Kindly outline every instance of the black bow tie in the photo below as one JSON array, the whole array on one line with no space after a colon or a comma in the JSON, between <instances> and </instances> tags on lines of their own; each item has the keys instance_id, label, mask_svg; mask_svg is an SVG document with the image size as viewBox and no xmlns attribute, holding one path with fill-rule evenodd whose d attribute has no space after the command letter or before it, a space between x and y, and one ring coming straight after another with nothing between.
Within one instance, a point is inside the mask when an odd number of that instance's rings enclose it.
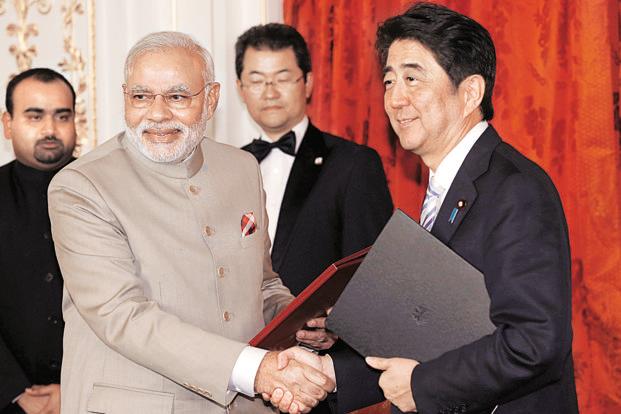
<instances>
[{"instance_id":1,"label":"black bow tie","mask_svg":"<svg viewBox=\"0 0 621 414\"><path fill-rule=\"evenodd\" d=\"M288 155L295 156L295 150L296 138L293 130L288 132L275 142L270 142L258 139L255 139L245 148L255 156L259 163L270 153L273 148L277 148Z\"/></svg>"}]
</instances>

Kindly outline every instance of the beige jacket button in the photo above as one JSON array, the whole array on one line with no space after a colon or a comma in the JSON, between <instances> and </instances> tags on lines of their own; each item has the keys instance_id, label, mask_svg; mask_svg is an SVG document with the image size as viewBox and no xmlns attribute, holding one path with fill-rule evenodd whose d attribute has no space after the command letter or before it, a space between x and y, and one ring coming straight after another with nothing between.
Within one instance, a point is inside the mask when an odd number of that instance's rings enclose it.
<instances>
[{"instance_id":1,"label":"beige jacket button","mask_svg":"<svg viewBox=\"0 0 621 414\"><path fill-rule=\"evenodd\" d=\"M207 226L204 227L204 233L209 237L214 235L215 234L215 230L211 227L207 225Z\"/></svg>"},{"instance_id":2,"label":"beige jacket button","mask_svg":"<svg viewBox=\"0 0 621 414\"><path fill-rule=\"evenodd\" d=\"M231 320L232 316L232 314L227 311L226 310L223 314L223 319L228 322L229 321Z\"/></svg>"},{"instance_id":3,"label":"beige jacket button","mask_svg":"<svg viewBox=\"0 0 621 414\"><path fill-rule=\"evenodd\" d=\"M201 188L195 185L190 185L189 188L190 194L191 192L194 196L195 195L199 194Z\"/></svg>"},{"instance_id":4,"label":"beige jacket button","mask_svg":"<svg viewBox=\"0 0 621 414\"><path fill-rule=\"evenodd\" d=\"M226 273L226 269L224 267L220 266L219 268L218 266L217 272L219 277L222 278L224 277Z\"/></svg>"}]
</instances>

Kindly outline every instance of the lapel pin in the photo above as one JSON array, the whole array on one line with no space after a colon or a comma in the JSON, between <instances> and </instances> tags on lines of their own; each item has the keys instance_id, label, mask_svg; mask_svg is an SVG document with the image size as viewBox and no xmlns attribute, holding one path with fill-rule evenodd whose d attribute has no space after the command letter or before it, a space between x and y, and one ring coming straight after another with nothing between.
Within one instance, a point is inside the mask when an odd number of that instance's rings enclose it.
<instances>
[{"instance_id":1,"label":"lapel pin","mask_svg":"<svg viewBox=\"0 0 621 414\"><path fill-rule=\"evenodd\" d=\"M457 203L456 207L452 210L449 220L450 223L453 224L459 211L460 210L466 206L467 204L466 200L460 199Z\"/></svg>"},{"instance_id":2,"label":"lapel pin","mask_svg":"<svg viewBox=\"0 0 621 414\"><path fill-rule=\"evenodd\" d=\"M323 158L321 157L316 157L314 160L314 164L317 165L322 165L323 161Z\"/></svg>"}]
</instances>

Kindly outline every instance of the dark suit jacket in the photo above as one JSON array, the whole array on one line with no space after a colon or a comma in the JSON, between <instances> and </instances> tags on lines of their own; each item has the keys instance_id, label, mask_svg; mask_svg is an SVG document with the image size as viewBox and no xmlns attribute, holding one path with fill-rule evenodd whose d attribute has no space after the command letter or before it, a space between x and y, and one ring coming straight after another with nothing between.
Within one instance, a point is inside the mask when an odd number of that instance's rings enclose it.
<instances>
[{"instance_id":1,"label":"dark suit jacket","mask_svg":"<svg viewBox=\"0 0 621 414\"><path fill-rule=\"evenodd\" d=\"M491 301L490 316L496 327L495 333L422 364L413 370L411 384L418 411L423 414L469 413L490 413L498 403L496 414L564 414L578 413L572 359L571 296L570 255L566 222L558 194L552 182L543 170L500 139L491 125L481 136L465 159L446 196L432 230L435 236L482 272ZM367 398L363 405L381 399L380 390L371 382L378 377L357 356L336 354L334 358L337 377L339 411L344 412L363 406L356 401L364 394ZM466 206L460 210L453 224L448 220L459 200L466 200ZM355 390L348 378L356 375L358 386Z\"/></svg>"},{"instance_id":2,"label":"dark suit jacket","mask_svg":"<svg viewBox=\"0 0 621 414\"><path fill-rule=\"evenodd\" d=\"M393 206L381 161L378 155L373 149L353 143L321 131L310 123L298 150L289 176L280 210L279 218L271 255L274 269L294 295L298 294L332 263L373 243L392 214Z\"/></svg>"},{"instance_id":3,"label":"dark suit jacket","mask_svg":"<svg viewBox=\"0 0 621 414\"><path fill-rule=\"evenodd\" d=\"M0 286L0 384L0 413L23 412L15 405L9 403L27 387L33 384L59 383L62 348L63 322L61 308L63 281L54 251L47 208L47 187L56 171L46 172L30 168L16 161L0 167Z\"/></svg>"}]
</instances>

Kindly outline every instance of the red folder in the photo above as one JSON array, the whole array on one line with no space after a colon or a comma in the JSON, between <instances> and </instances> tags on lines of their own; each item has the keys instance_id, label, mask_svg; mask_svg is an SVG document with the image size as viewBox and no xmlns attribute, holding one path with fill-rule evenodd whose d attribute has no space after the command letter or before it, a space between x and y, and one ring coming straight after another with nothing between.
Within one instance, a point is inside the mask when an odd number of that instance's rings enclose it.
<instances>
[{"instance_id":1,"label":"red folder","mask_svg":"<svg viewBox=\"0 0 621 414\"><path fill-rule=\"evenodd\" d=\"M342 259L332 264L323 272L265 327L248 343L252 346L273 350L279 350L288 348L297 344L295 335L297 331L303 328L308 320L324 315L326 310L333 306L371 247L368 247Z\"/></svg>"}]
</instances>

